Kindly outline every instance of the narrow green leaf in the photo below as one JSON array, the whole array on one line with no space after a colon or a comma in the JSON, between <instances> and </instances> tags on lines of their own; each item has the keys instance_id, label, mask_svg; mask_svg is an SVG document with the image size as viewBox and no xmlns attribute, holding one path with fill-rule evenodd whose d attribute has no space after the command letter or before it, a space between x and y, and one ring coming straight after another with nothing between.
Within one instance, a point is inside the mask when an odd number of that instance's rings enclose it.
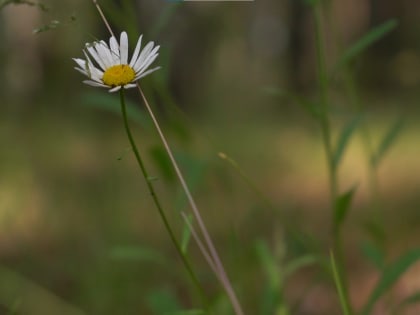
<instances>
[{"instance_id":1,"label":"narrow green leaf","mask_svg":"<svg viewBox=\"0 0 420 315\"><path fill-rule=\"evenodd\" d=\"M398 23L396 19L391 19L376 27L371 30L361 38L354 44L347 49L342 56L338 61L334 69L337 70L345 64L349 63L353 59L364 51L370 46L382 38L397 27Z\"/></svg>"},{"instance_id":2,"label":"narrow green leaf","mask_svg":"<svg viewBox=\"0 0 420 315\"><path fill-rule=\"evenodd\" d=\"M113 113L121 116L120 101L118 96L111 94L107 93L95 92L87 92L82 95L81 103L85 105L94 108L99 109ZM151 123L146 114L133 102L126 100L127 108L127 114L129 118L140 125L144 128L148 128L151 127Z\"/></svg>"},{"instance_id":3,"label":"narrow green leaf","mask_svg":"<svg viewBox=\"0 0 420 315\"><path fill-rule=\"evenodd\" d=\"M353 198L354 194L356 190L356 186L355 186L350 189L337 198L335 202L335 225L337 228L343 223L350 208L351 202Z\"/></svg>"},{"instance_id":4,"label":"narrow green leaf","mask_svg":"<svg viewBox=\"0 0 420 315\"><path fill-rule=\"evenodd\" d=\"M390 289L403 274L410 267L420 259L420 249L415 249L407 252L398 258L395 262L383 269L382 275L381 276L371 294L361 313L362 315L366 315L370 314L375 304L380 297Z\"/></svg>"},{"instance_id":5,"label":"narrow green leaf","mask_svg":"<svg viewBox=\"0 0 420 315\"><path fill-rule=\"evenodd\" d=\"M186 254L191 237L191 231L189 226L186 221L184 224L181 241L181 249L184 254ZM190 214L188 214L186 218L191 225L192 223L192 215Z\"/></svg>"},{"instance_id":6,"label":"narrow green leaf","mask_svg":"<svg viewBox=\"0 0 420 315\"><path fill-rule=\"evenodd\" d=\"M173 167L164 148L159 145L155 145L157 146L152 146L150 150L149 151L150 156L151 156L154 163L157 167L162 177L166 180L172 183L176 180L176 175L173 169Z\"/></svg>"},{"instance_id":7,"label":"narrow green leaf","mask_svg":"<svg viewBox=\"0 0 420 315\"><path fill-rule=\"evenodd\" d=\"M372 166L376 167L378 166L380 162L388 151L395 142L398 136L401 132L403 128L405 122L401 119L399 119L392 125L384 136L379 145L377 150L373 156L371 161L372 165Z\"/></svg>"},{"instance_id":8,"label":"narrow green leaf","mask_svg":"<svg viewBox=\"0 0 420 315\"><path fill-rule=\"evenodd\" d=\"M270 288L276 290L280 288L281 284L281 275L275 259L270 252L268 247L264 241L260 240L255 243L256 248L256 252L259 259L265 271L270 282Z\"/></svg>"},{"instance_id":9,"label":"narrow green leaf","mask_svg":"<svg viewBox=\"0 0 420 315\"><path fill-rule=\"evenodd\" d=\"M370 242L365 242L361 245L361 249L364 255L378 270L382 270L384 268L385 264L385 257L384 253L381 249Z\"/></svg>"},{"instance_id":10,"label":"narrow green leaf","mask_svg":"<svg viewBox=\"0 0 420 315\"><path fill-rule=\"evenodd\" d=\"M337 267L334 254L331 250L330 255L330 259L331 267L333 274L334 281L339 297L340 304L344 315L350 315L351 313L350 308L350 304L346 296L342 281L341 276Z\"/></svg>"},{"instance_id":11,"label":"narrow green leaf","mask_svg":"<svg viewBox=\"0 0 420 315\"><path fill-rule=\"evenodd\" d=\"M296 272L303 268L314 264L318 262L318 258L316 256L312 255L304 255L306 256L299 257L291 261L285 266L284 271L285 277L293 275Z\"/></svg>"},{"instance_id":12,"label":"narrow green leaf","mask_svg":"<svg viewBox=\"0 0 420 315\"><path fill-rule=\"evenodd\" d=\"M277 305L281 304L281 292L280 292L275 289L268 283L264 283L264 285L261 291L261 299L259 303L260 305L258 314L265 315L270 315L274 313L273 311L277 308Z\"/></svg>"},{"instance_id":13,"label":"narrow green leaf","mask_svg":"<svg viewBox=\"0 0 420 315\"><path fill-rule=\"evenodd\" d=\"M261 297L259 314L266 315L273 314L274 310L275 309L282 304L282 289L283 275L281 272L282 268L279 267L277 262L275 258L270 251L266 243L262 240L258 240L255 244L256 253L265 272L267 281L265 281Z\"/></svg>"},{"instance_id":14,"label":"narrow green leaf","mask_svg":"<svg viewBox=\"0 0 420 315\"><path fill-rule=\"evenodd\" d=\"M336 147L333 158L333 163L334 169L338 167L340 163L351 137L360 124L362 120L362 116L358 115L347 124L346 124L341 133L338 139Z\"/></svg>"}]
</instances>

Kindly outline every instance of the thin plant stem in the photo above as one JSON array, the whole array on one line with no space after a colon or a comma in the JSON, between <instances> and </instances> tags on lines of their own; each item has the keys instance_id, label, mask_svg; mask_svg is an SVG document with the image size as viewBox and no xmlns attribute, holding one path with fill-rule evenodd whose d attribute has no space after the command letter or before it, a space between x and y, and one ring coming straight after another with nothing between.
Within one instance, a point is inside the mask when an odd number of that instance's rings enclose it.
<instances>
[{"instance_id":1,"label":"thin plant stem","mask_svg":"<svg viewBox=\"0 0 420 315\"><path fill-rule=\"evenodd\" d=\"M188 217L185 212L182 211L181 214L187 226L191 232L191 234L196 242L205 259L215 274L218 275L217 269L215 265L214 264L213 260L210 255L205 246L202 242L197 233L195 229L188 218Z\"/></svg>"},{"instance_id":2,"label":"thin plant stem","mask_svg":"<svg viewBox=\"0 0 420 315\"><path fill-rule=\"evenodd\" d=\"M212 241L199 212L194 200L174 158L172 152L148 103L138 82L137 85L143 100L152 119L173 166L187 197L204 238L206 244L210 252L210 256L212 259L217 271L217 275L223 286L228 296L237 315L244 315L243 311L234 291L230 281L226 273ZM159 202L153 190L150 191L171 237L188 270L192 272L192 270L177 241L163 212ZM111 35L115 37L109 24L99 5L96 0L91 0L96 7L104 23L108 29ZM133 147L133 150L140 165L141 160L132 137L128 136ZM150 190L153 186L150 181L146 173L143 171L146 169L141 167L145 178ZM191 273L195 278L194 282L199 286L201 292L203 292L195 275ZM131 135L130 129L128 127L128 123L125 123L127 134ZM123 94L120 95L123 101ZM124 119L126 122L126 114Z\"/></svg>"},{"instance_id":3,"label":"thin plant stem","mask_svg":"<svg viewBox=\"0 0 420 315\"><path fill-rule=\"evenodd\" d=\"M383 215L381 211L379 194L377 169L371 162L372 158L374 155L374 150L372 144L371 133L365 120L362 120L360 127L360 134L368 167L368 183L371 196L370 197L370 203L373 210L373 223L383 237ZM349 96L351 106L359 116L363 113L365 107L359 93L358 89L350 63L346 62L343 66L343 77L348 96ZM336 47L339 52L343 52L343 46L340 34L334 24L333 13L331 2L329 2L327 6L327 14L333 39L335 39Z\"/></svg>"},{"instance_id":4,"label":"thin plant stem","mask_svg":"<svg viewBox=\"0 0 420 315\"><path fill-rule=\"evenodd\" d=\"M100 6L97 1L98 0L92 0L92 1L96 8L98 12L106 27L112 36L115 37L111 27L106 18Z\"/></svg>"},{"instance_id":5,"label":"thin plant stem","mask_svg":"<svg viewBox=\"0 0 420 315\"><path fill-rule=\"evenodd\" d=\"M325 55L323 39L322 22L322 8L320 3L313 8L315 23L316 49L319 87L321 108L319 121L321 129L324 147L326 155L329 178L332 218L333 225L332 229L333 237L333 249L336 254L336 268L342 282L342 291L348 301L348 293L347 278L345 274L343 247L341 237L340 228L336 219L335 221L336 203L339 191L338 182L337 166L334 162L334 148L333 150L329 112L329 98L328 94L329 88L329 80L327 74L327 69L325 59ZM349 304L349 315L353 313Z\"/></svg>"},{"instance_id":6,"label":"thin plant stem","mask_svg":"<svg viewBox=\"0 0 420 315\"><path fill-rule=\"evenodd\" d=\"M171 149L150 106L138 82L137 84L140 94L159 135L173 167L184 191L200 230L203 236L204 240L217 271L218 277L230 300L234 310L237 315L244 315L243 311L238 299L217 252L205 225L197 206L182 174L174 157Z\"/></svg>"},{"instance_id":7,"label":"thin plant stem","mask_svg":"<svg viewBox=\"0 0 420 315\"><path fill-rule=\"evenodd\" d=\"M339 297L341 307L344 315L349 315L351 314L350 305L347 295L345 293L344 287L338 269L333 251L331 251L330 254L330 259L334 280L337 290Z\"/></svg>"},{"instance_id":8,"label":"thin plant stem","mask_svg":"<svg viewBox=\"0 0 420 315\"><path fill-rule=\"evenodd\" d=\"M163 209L158 198L153 185L152 182L153 179L149 176L144 163L139 153L138 149L136 145L129 126L127 113L125 100L124 95L124 90L122 87L120 90L120 100L125 130L128 137L129 141L137 162L148 187L150 193L166 229L169 235L171 240L175 247L186 269L194 284L197 288L200 295L207 309L208 307L208 303L204 293L204 291L188 260L186 256L183 252L176 238Z\"/></svg>"}]
</instances>

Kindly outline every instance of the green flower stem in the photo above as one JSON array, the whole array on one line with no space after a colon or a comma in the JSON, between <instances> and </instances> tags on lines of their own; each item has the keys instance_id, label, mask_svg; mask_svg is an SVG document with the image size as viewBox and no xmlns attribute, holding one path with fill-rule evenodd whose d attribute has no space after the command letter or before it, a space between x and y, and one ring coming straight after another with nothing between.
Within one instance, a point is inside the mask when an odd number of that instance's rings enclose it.
<instances>
[{"instance_id":1,"label":"green flower stem","mask_svg":"<svg viewBox=\"0 0 420 315\"><path fill-rule=\"evenodd\" d=\"M333 275L335 284L336 286L339 297L341 307L344 315L350 315L351 313L350 304L348 300L348 296L345 294L345 290L341 279L338 270L335 257L333 251L331 251L330 254L330 261Z\"/></svg>"},{"instance_id":2,"label":"green flower stem","mask_svg":"<svg viewBox=\"0 0 420 315\"><path fill-rule=\"evenodd\" d=\"M347 302L349 300L347 280L344 263L344 257L343 248L340 231L337 220L335 220L336 202L339 193L337 166L334 162L334 149L332 144L331 127L329 113L329 99L328 95L329 85L329 80L327 74L327 69L325 61L325 53L323 44L322 19L322 6L319 4L314 7L313 11L315 22L316 49L319 87L321 108L319 121L327 160L329 178L333 224L332 230L333 232L333 250L336 255L336 271L341 279L342 287L342 294ZM353 314L350 305L348 305L349 314Z\"/></svg>"},{"instance_id":3,"label":"green flower stem","mask_svg":"<svg viewBox=\"0 0 420 315\"><path fill-rule=\"evenodd\" d=\"M122 115L123 115L124 125L129 141L139 166L141 170L142 174L146 181L149 191L156 206L166 229L169 235L171 240L175 247L186 269L194 284L197 288L204 303L207 310L209 309L207 299L204 293L204 291L188 260L188 259L182 250L176 238L163 209L153 187L152 180L149 176L144 164L143 160L142 160L136 145L129 126L125 100L124 95L124 90L120 88L120 99Z\"/></svg>"}]
</instances>

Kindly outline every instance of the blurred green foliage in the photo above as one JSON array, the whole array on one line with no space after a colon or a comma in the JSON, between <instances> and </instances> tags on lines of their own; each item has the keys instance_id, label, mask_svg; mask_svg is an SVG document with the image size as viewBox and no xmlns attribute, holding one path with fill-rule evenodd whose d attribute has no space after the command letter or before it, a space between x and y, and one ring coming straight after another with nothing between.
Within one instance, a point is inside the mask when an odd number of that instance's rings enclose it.
<instances>
[{"instance_id":1,"label":"blurred green foliage","mask_svg":"<svg viewBox=\"0 0 420 315\"><path fill-rule=\"evenodd\" d=\"M116 31L127 30L133 44L140 33L162 45L159 62L163 69L140 83L157 112L201 208L248 314L335 314L340 308L329 275L329 266L318 255L329 248L330 222L325 164L318 128L313 123L319 113L316 91L312 21L305 1L257 1L248 3L175 3L160 1L99 1ZM124 133L116 95L83 85L71 58L81 56L84 43L109 36L90 1L2 1L0 5L0 79L0 137L2 145L0 157L0 247L1 267L0 314L200 314L201 306L164 231L136 167ZM418 3L389 1L358 6L351 1L306 1L324 6L326 28L327 66L331 76L332 116L334 120L335 162L343 189L335 207L337 224L344 227L350 282L358 288L350 293L365 315L390 299L399 298L393 311L402 313L416 307L419 287L410 287L409 277L416 278L417 250L406 252L411 246L418 247L418 183L418 113L420 74ZM129 92L129 107L135 135L156 180L158 189L178 234L195 265L218 314L229 314L231 308L193 242L187 246L189 238L179 214L187 206L136 93ZM371 201L362 135L367 128L370 133L370 164L378 173L379 208L383 216L383 243L365 242L368 235L363 223L373 220ZM352 103L347 75L352 76L355 89L365 105L360 109ZM216 154L223 151L240 165L239 173ZM369 298L360 295L371 283L372 272L379 278ZM359 256L358 244L367 244ZM248 178L258 190L249 187ZM266 197L275 206L267 206Z\"/></svg>"}]
</instances>

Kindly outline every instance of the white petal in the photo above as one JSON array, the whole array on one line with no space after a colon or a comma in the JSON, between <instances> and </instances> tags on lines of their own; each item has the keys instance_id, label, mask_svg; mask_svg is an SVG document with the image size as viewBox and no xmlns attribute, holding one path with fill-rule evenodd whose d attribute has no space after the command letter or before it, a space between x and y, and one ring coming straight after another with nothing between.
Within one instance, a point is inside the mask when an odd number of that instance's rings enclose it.
<instances>
[{"instance_id":1,"label":"white petal","mask_svg":"<svg viewBox=\"0 0 420 315\"><path fill-rule=\"evenodd\" d=\"M92 45L86 45L86 47L89 53L94 59L100 67L104 70L106 69L106 67L103 60L100 57L95 49Z\"/></svg>"},{"instance_id":2,"label":"white petal","mask_svg":"<svg viewBox=\"0 0 420 315\"><path fill-rule=\"evenodd\" d=\"M113 35L110 39L110 51L113 62L113 64L121 63L120 62L120 49L117 41L115 37Z\"/></svg>"},{"instance_id":3,"label":"white petal","mask_svg":"<svg viewBox=\"0 0 420 315\"><path fill-rule=\"evenodd\" d=\"M117 86L113 88L108 91L108 92L112 93L113 92L119 91L121 88L121 86Z\"/></svg>"},{"instance_id":4,"label":"white petal","mask_svg":"<svg viewBox=\"0 0 420 315\"><path fill-rule=\"evenodd\" d=\"M135 63L135 64L133 67L133 69L139 69L141 66L144 60L148 55L152 49L154 44L153 42L149 42L144 48L140 54L140 55Z\"/></svg>"},{"instance_id":5,"label":"white petal","mask_svg":"<svg viewBox=\"0 0 420 315\"><path fill-rule=\"evenodd\" d=\"M120 36L120 60L121 64L127 64L128 62L128 37L126 32L122 32Z\"/></svg>"},{"instance_id":6,"label":"white petal","mask_svg":"<svg viewBox=\"0 0 420 315\"><path fill-rule=\"evenodd\" d=\"M111 54L110 50L106 44L105 42L101 41L101 42L96 44L95 47L95 48L97 51L99 56L103 62L105 66L105 69L107 69L115 65L114 61Z\"/></svg>"},{"instance_id":7,"label":"white petal","mask_svg":"<svg viewBox=\"0 0 420 315\"><path fill-rule=\"evenodd\" d=\"M132 57L129 65L133 68L134 65L137 60L138 55L140 51L142 39L143 34L142 36L141 34L138 40Z\"/></svg>"},{"instance_id":8,"label":"white petal","mask_svg":"<svg viewBox=\"0 0 420 315\"><path fill-rule=\"evenodd\" d=\"M74 67L74 69L86 76L88 76L88 73L84 70L80 68L76 67Z\"/></svg>"},{"instance_id":9,"label":"white petal","mask_svg":"<svg viewBox=\"0 0 420 315\"><path fill-rule=\"evenodd\" d=\"M84 50L84 53L86 57L85 68L83 69L86 74L85 75L91 79L98 82L102 82L102 80L103 72L93 65L93 64L86 52Z\"/></svg>"},{"instance_id":10,"label":"white petal","mask_svg":"<svg viewBox=\"0 0 420 315\"><path fill-rule=\"evenodd\" d=\"M91 86L98 87L108 88L108 86L100 83L98 83L94 81L89 80L86 80L82 82L84 83Z\"/></svg>"},{"instance_id":11,"label":"white petal","mask_svg":"<svg viewBox=\"0 0 420 315\"><path fill-rule=\"evenodd\" d=\"M83 52L86 58L85 69L84 69L88 77L91 78L92 74L92 69L95 68L86 52L84 50Z\"/></svg>"},{"instance_id":12,"label":"white petal","mask_svg":"<svg viewBox=\"0 0 420 315\"><path fill-rule=\"evenodd\" d=\"M92 68L90 68L91 74L90 79L96 81L100 83L102 83L103 72L98 69L94 67Z\"/></svg>"},{"instance_id":13,"label":"white petal","mask_svg":"<svg viewBox=\"0 0 420 315\"><path fill-rule=\"evenodd\" d=\"M72 58L78 65L79 67L83 69L84 68L85 68L86 61L84 59L78 58Z\"/></svg>"},{"instance_id":14,"label":"white petal","mask_svg":"<svg viewBox=\"0 0 420 315\"><path fill-rule=\"evenodd\" d=\"M133 88L137 86L136 84L126 84L125 86L124 84L124 89L126 89Z\"/></svg>"},{"instance_id":15,"label":"white petal","mask_svg":"<svg viewBox=\"0 0 420 315\"><path fill-rule=\"evenodd\" d=\"M158 55L157 54L155 55L150 59L149 58L146 64L145 62L136 74L140 74L144 72L154 61L156 59Z\"/></svg>"},{"instance_id":16,"label":"white petal","mask_svg":"<svg viewBox=\"0 0 420 315\"><path fill-rule=\"evenodd\" d=\"M155 68L154 68L144 72L137 75L134 80L136 81L140 79L141 78L142 78L155 71L161 68L160 66Z\"/></svg>"},{"instance_id":17,"label":"white petal","mask_svg":"<svg viewBox=\"0 0 420 315\"><path fill-rule=\"evenodd\" d=\"M158 46L154 48L152 52L147 56L143 62L139 67L139 69L135 69L136 72L136 70L140 72L143 71L149 67L157 57L158 55L157 50L158 50L160 46Z\"/></svg>"},{"instance_id":18,"label":"white petal","mask_svg":"<svg viewBox=\"0 0 420 315\"><path fill-rule=\"evenodd\" d=\"M98 41L94 42L95 46L97 45L101 45L107 49L109 50L110 48L106 42L104 40L100 40L98 43Z\"/></svg>"},{"instance_id":19,"label":"white petal","mask_svg":"<svg viewBox=\"0 0 420 315\"><path fill-rule=\"evenodd\" d=\"M74 58L73 59L78 65L79 66L73 68L75 69L86 76L88 76L88 74L86 70L87 68L86 61L82 59Z\"/></svg>"}]
</instances>

